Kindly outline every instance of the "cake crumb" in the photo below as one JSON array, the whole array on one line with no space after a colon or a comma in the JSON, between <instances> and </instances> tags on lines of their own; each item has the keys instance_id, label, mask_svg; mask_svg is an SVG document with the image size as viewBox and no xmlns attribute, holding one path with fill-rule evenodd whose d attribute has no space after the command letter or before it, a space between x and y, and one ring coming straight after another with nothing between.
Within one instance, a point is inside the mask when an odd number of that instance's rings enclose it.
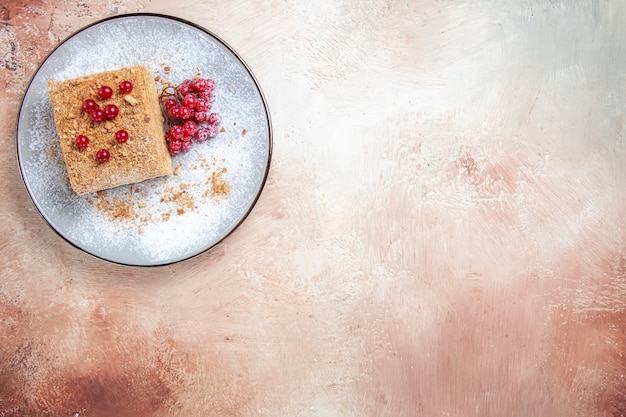
<instances>
[{"instance_id":1,"label":"cake crumb","mask_svg":"<svg viewBox=\"0 0 626 417\"><path fill-rule=\"evenodd\" d=\"M94 205L100 211L109 215L112 220L123 222L127 222L136 218L137 216L130 198L107 198L106 193L102 191L98 191L95 195L95 201L89 198L86 198L87 202Z\"/></svg>"},{"instance_id":2,"label":"cake crumb","mask_svg":"<svg viewBox=\"0 0 626 417\"><path fill-rule=\"evenodd\" d=\"M181 168L179 164L175 169L174 168L173 174L177 176L180 174L181 170Z\"/></svg>"},{"instance_id":3,"label":"cake crumb","mask_svg":"<svg viewBox=\"0 0 626 417\"><path fill-rule=\"evenodd\" d=\"M227 195L230 191L230 185L223 179L222 175L228 171L225 167L220 170L211 172L211 176L207 182L210 182L212 186L212 190L214 195L220 197Z\"/></svg>"},{"instance_id":4,"label":"cake crumb","mask_svg":"<svg viewBox=\"0 0 626 417\"><path fill-rule=\"evenodd\" d=\"M241 133L242 135L246 135L247 131L246 129L243 129Z\"/></svg>"}]
</instances>

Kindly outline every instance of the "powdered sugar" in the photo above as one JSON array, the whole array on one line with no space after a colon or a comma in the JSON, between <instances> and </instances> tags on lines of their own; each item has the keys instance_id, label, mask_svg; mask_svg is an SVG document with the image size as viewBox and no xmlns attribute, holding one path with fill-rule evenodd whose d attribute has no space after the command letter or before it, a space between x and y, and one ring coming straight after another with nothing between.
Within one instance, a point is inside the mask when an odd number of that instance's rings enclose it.
<instances>
[{"instance_id":1,"label":"powdered sugar","mask_svg":"<svg viewBox=\"0 0 626 417\"><path fill-rule=\"evenodd\" d=\"M48 222L70 242L99 257L124 264L143 265L165 264L186 258L213 246L241 222L253 205L261 190L269 164L271 141L271 133L265 104L255 82L245 67L231 51L211 35L187 23L161 16L145 15L128 15L104 21L80 31L58 47L41 66L26 93L20 115L18 133L18 153L25 183L34 202ZM216 83L216 100L212 109L221 115L223 129L217 137L196 145L188 152L172 157L176 174L110 190L84 198L73 193L68 185L47 90L47 79L68 79L87 74L138 64L146 66L162 80L178 83L197 74L214 79Z\"/></svg>"}]
</instances>

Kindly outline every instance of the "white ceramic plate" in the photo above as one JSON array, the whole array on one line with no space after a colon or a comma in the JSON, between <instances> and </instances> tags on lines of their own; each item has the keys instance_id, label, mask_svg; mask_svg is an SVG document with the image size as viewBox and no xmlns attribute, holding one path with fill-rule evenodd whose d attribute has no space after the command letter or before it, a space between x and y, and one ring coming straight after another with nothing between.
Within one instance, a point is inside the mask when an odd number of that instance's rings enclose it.
<instances>
[{"instance_id":1,"label":"white ceramic plate","mask_svg":"<svg viewBox=\"0 0 626 417\"><path fill-rule=\"evenodd\" d=\"M17 148L19 164L26 188L36 207L52 228L71 244L97 257L120 264L143 266L165 265L192 257L213 247L238 227L251 211L263 188L271 160L272 134L268 108L257 81L242 59L226 44L212 33L195 24L173 17L151 14L128 14L105 19L79 30L54 49L36 72L25 94L20 111L17 132ZM137 64L146 65L161 80L178 83L197 74L216 80L216 97L213 110L221 115L224 129L217 137L195 145L190 151L174 156L172 162L179 174L105 191L100 195L78 196L69 188L47 89L48 78L61 80ZM231 189L228 193L215 192L211 179L214 175Z\"/></svg>"}]
</instances>

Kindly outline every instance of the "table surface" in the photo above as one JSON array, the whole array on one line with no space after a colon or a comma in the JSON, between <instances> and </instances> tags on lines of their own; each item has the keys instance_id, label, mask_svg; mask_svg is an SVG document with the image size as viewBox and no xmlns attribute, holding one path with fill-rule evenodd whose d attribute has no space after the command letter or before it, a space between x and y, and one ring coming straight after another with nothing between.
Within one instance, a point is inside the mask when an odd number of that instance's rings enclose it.
<instances>
[{"instance_id":1,"label":"table surface","mask_svg":"<svg viewBox=\"0 0 626 417\"><path fill-rule=\"evenodd\" d=\"M1 136L4 152L0 153L0 340L0 416L166 416L622 416L626 414L626 73L626 7L619 2L555 1L278 1L106 0L95 2L48 0L8 0L0 5ZM210 251L188 261L157 268L124 267L98 260L63 241L40 217L23 186L15 154L17 113L28 82L51 49L77 29L105 17L130 12L164 13L189 20L215 32L242 56L258 79L268 101L274 132L274 153L265 189L250 216L232 235Z\"/></svg>"}]
</instances>

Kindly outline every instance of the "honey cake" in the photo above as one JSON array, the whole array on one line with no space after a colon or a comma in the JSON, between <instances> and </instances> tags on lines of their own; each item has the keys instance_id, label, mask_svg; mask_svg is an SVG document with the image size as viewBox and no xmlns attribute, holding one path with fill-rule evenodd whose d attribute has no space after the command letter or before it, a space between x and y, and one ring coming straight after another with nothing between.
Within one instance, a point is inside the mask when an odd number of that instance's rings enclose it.
<instances>
[{"instance_id":1,"label":"honey cake","mask_svg":"<svg viewBox=\"0 0 626 417\"><path fill-rule=\"evenodd\" d=\"M77 194L82 195L162 176L172 174L171 159L164 136L163 117L153 75L145 66L133 66L61 81L50 79L47 84L70 186ZM92 115L94 109L100 109L98 113Z\"/></svg>"}]
</instances>

